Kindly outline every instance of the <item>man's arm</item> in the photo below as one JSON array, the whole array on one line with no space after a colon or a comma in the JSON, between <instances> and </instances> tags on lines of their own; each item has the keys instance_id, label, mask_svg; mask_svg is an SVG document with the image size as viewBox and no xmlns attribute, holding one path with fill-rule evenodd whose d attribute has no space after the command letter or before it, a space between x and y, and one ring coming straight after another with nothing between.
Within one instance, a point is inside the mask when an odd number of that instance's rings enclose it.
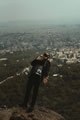
<instances>
[{"instance_id":1,"label":"man's arm","mask_svg":"<svg viewBox=\"0 0 80 120\"><path fill-rule=\"evenodd\" d=\"M50 61L48 59L46 66L44 68L43 72L43 76L46 77L49 75L50 65L51 67Z\"/></svg>"},{"instance_id":2,"label":"man's arm","mask_svg":"<svg viewBox=\"0 0 80 120\"><path fill-rule=\"evenodd\" d=\"M43 71L43 75L42 80L45 85L47 83L49 78L49 74L50 66L51 66L50 61L48 61L46 66Z\"/></svg>"},{"instance_id":3,"label":"man's arm","mask_svg":"<svg viewBox=\"0 0 80 120\"><path fill-rule=\"evenodd\" d=\"M40 62L41 59L42 61L42 56L40 56L38 57L31 62L31 65L34 66Z\"/></svg>"}]
</instances>

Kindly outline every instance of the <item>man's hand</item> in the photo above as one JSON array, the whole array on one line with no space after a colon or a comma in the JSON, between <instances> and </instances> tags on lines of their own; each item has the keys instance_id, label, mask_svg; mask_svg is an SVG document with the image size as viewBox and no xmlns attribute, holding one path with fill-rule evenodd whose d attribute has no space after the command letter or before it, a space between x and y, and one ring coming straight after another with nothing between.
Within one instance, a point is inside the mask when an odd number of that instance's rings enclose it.
<instances>
[{"instance_id":1,"label":"man's hand","mask_svg":"<svg viewBox=\"0 0 80 120\"><path fill-rule=\"evenodd\" d=\"M48 76L43 79L43 83L46 84L48 81L49 77Z\"/></svg>"}]
</instances>

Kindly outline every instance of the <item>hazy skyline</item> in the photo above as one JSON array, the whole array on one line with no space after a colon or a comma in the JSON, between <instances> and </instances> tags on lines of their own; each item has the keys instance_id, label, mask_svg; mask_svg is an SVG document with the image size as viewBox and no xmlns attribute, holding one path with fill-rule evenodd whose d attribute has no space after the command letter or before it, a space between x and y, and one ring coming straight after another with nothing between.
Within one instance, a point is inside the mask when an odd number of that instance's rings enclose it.
<instances>
[{"instance_id":1,"label":"hazy skyline","mask_svg":"<svg viewBox=\"0 0 80 120\"><path fill-rule=\"evenodd\" d=\"M0 0L0 22L14 21L19 20L27 20L36 21L34 20L39 21L47 21L51 22L50 21L54 23L70 23L75 24L80 23L80 13L79 15L80 7L80 0L33 0L35 1L31 0L5 0L7 1L3 0Z\"/></svg>"}]
</instances>

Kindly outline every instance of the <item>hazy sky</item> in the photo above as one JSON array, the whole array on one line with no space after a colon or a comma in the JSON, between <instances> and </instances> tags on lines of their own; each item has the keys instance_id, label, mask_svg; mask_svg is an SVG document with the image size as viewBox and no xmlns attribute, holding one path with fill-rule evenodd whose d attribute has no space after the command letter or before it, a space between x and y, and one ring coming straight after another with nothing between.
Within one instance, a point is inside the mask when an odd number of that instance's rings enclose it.
<instances>
[{"instance_id":1,"label":"hazy sky","mask_svg":"<svg viewBox=\"0 0 80 120\"><path fill-rule=\"evenodd\" d=\"M7 21L25 20L42 20L51 21L58 23L69 23L67 22L72 23L79 23L80 21L80 0L0 0L0 22Z\"/></svg>"}]
</instances>

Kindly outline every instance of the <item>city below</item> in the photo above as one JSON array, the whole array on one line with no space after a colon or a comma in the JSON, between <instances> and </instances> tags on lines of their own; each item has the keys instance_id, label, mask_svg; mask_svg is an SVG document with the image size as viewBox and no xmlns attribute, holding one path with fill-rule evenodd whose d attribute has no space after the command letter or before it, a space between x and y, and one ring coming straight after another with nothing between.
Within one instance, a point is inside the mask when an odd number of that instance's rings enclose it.
<instances>
[{"instance_id":1,"label":"city below","mask_svg":"<svg viewBox=\"0 0 80 120\"><path fill-rule=\"evenodd\" d=\"M41 27L27 28L26 30L22 30L25 32L17 32L15 26L15 30L14 32L6 31L5 32L3 31L0 32L0 55L3 54L9 53L12 54L17 51L26 51L27 53L27 50L35 50L36 52L43 51L41 50L50 52L52 59L61 61L63 63L73 63L80 62L80 27L76 25L69 26L62 25L60 26L45 26ZM2 60L4 60L4 58L0 58L0 62Z\"/></svg>"}]
</instances>

